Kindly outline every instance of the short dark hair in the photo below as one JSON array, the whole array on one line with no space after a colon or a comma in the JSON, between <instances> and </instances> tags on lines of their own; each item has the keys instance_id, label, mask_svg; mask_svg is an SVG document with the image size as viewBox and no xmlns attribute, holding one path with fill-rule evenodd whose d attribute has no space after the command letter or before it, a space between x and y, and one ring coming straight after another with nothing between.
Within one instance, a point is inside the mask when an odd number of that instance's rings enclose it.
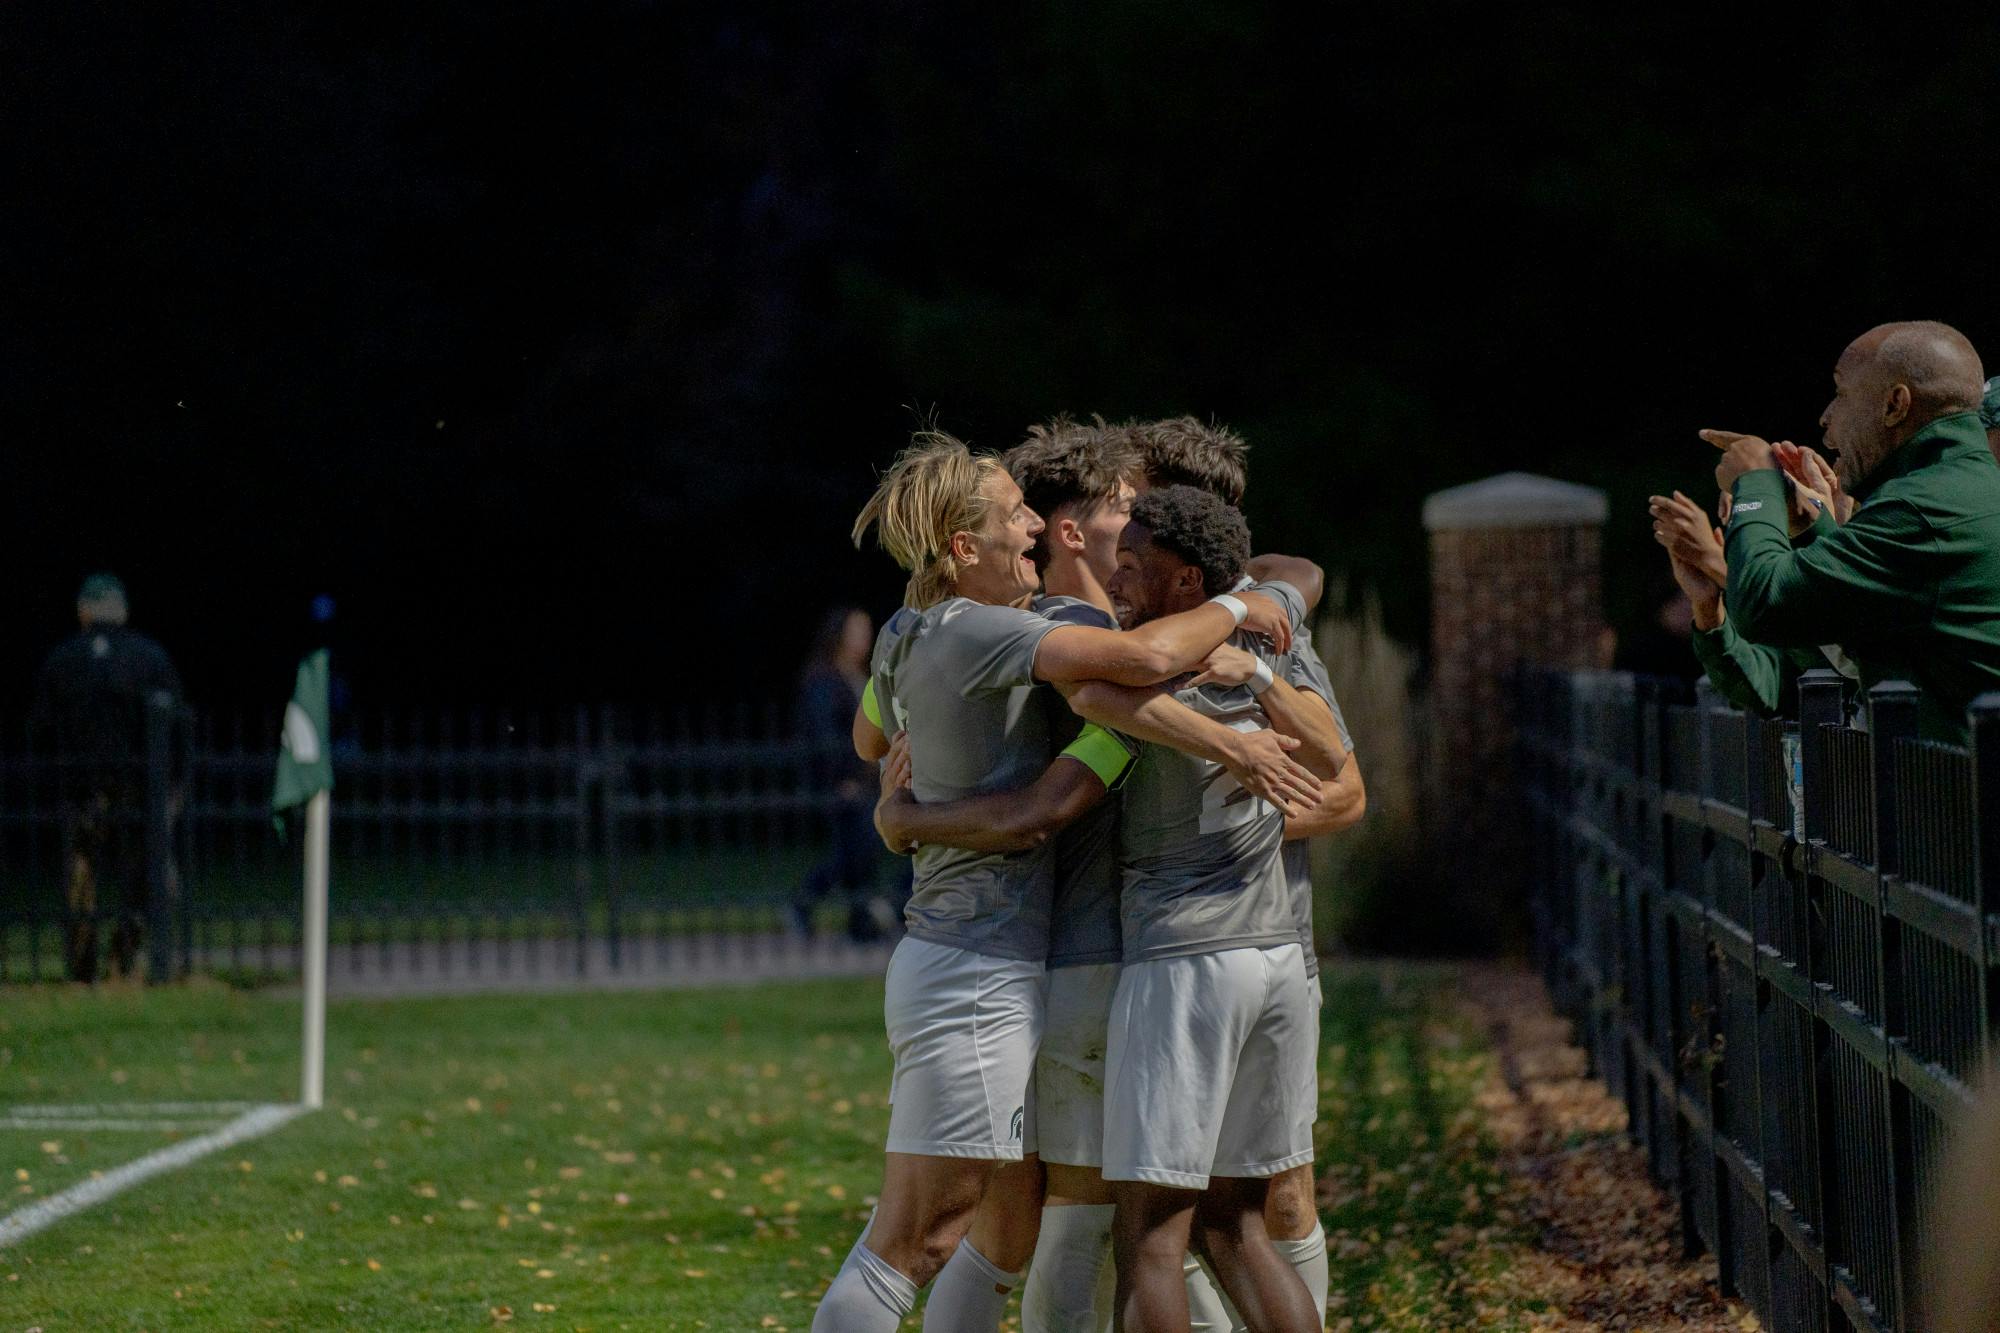
<instances>
[{"instance_id":1,"label":"short dark hair","mask_svg":"<svg viewBox=\"0 0 2000 1333\"><path fill-rule=\"evenodd\" d=\"M1172 485L1147 491L1135 501L1130 522L1146 530L1152 542L1202 570L1204 590L1211 595L1227 592L1243 575L1251 555L1250 531L1240 511L1205 489L1184 485Z\"/></svg>"},{"instance_id":2,"label":"short dark hair","mask_svg":"<svg viewBox=\"0 0 2000 1333\"><path fill-rule=\"evenodd\" d=\"M1092 424L1079 423L1065 416L1057 416L1046 425L1030 425L1024 442L1008 452L1002 460L1030 508L1050 522L1063 505L1075 505L1087 512L1116 497L1121 482L1137 477L1140 459L1128 435L1096 418ZM1048 557L1046 535L1037 539L1031 554L1038 568L1046 568Z\"/></svg>"},{"instance_id":3,"label":"short dark hair","mask_svg":"<svg viewBox=\"0 0 2000 1333\"><path fill-rule=\"evenodd\" d=\"M1190 415L1154 421L1126 423L1141 453L1144 470L1151 486L1190 485L1208 491L1234 507L1241 505L1247 484L1247 442L1222 424L1205 424Z\"/></svg>"}]
</instances>

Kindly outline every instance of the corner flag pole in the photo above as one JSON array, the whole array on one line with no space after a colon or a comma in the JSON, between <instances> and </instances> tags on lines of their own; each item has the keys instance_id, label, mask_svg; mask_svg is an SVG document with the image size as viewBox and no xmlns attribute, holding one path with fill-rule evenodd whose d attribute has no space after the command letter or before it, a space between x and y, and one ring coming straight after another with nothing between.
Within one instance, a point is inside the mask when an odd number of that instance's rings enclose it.
<instances>
[{"instance_id":1,"label":"corner flag pole","mask_svg":"<svg viewBox=\"0 0 2000 1333\"><path fill-rule=\"evenodd\" d=\"M314 793L307 801L304 844L303 965L304 1001L301 1103L310 1110L322 1107L323 1093L330 821L330 791L323 789Z\"/></svg>"}]
</instances>

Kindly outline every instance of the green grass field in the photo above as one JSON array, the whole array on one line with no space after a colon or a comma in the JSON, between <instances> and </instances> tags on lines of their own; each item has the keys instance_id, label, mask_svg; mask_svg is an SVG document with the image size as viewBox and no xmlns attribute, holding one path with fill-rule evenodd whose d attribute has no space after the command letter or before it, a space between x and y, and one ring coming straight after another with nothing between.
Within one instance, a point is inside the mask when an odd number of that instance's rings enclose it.
<instances>
[{"instance_id":1,"label":"green grass field","mask_svg":"<svg viewBox=\"0 0 2000 1333\"><path fill-rule=\"evenodd\" d=\"M353 1328L800 1329L864 1218L878 1182L889 1064L881 1029L879 981L837 981L671 993L337 1002L330 1012L327 1110L148 1183L0 1253L0 1330ZM1479 1034L1452 1007L1450 969L1370 965L1328 972L1319 1147L1337 1204L1325 1216L1336 1259L1332 1327L1439 1328L1478 1322L1468 1291L1519 1242L1494 1201L1503 1190L1471 1100L1487 1065ZM289 1099L296 1094L297 1003L210 985L150 991L34 988L0 992L0 1104ZM20 1206L164 1144L160 1132L0 1130L1 1208Z\"/></svg>"}]
</instances>

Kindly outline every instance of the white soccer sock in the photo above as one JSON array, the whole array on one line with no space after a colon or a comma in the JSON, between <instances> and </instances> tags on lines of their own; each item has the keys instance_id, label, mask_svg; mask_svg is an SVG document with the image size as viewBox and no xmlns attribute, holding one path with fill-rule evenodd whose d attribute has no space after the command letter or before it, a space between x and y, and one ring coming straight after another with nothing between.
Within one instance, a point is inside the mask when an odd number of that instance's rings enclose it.
<instances>
[{"instance_id":1,"label":"white soccer sock","mask_svg":"<svg viewBox=\"0 0 2000 1333\"><path fill-rule=\"evenodd\" d=\"M1022 1274L1004 1272L979 1253L968 1239L963 1239L932 1285L926 1307L923 1327L933 1333L997 1333L1009 1294L1021 1284Z\"/></svg>"},{"instance_id":2,"label":"white soccer sock","mask_svg":"<svg viewBox=\"0 0 2000 1333\"><path fill-rule=\"evenodd\" d=\"M1275 1239L1274 1244L1278 1251L1298 1272L1324 1324L1330 1281L1326 1236L1322 1225L1317 1224L1307 1237L1295 1240Z\"/></svg>"},{"instance_id":3,"label":"white soccer sock","mask_svg":"<svg viewBox=\"0 0 2000 1333\"><path fill-rule=\"evenodd\" d=\"M904 1317L914 1308L917 1294L916 1285L857 1240L817 1309L811 1327L813 1333L895 1333Z\"/></svg>"},{"instance_id":4,"label":"white soccer sock","mask_svg":"<svg viewBox=\"0 0 2000 1333\"><path fill-rule=\"evenodd\" d=\"M1101 1277L1108 1270L1114 1205L1070 1204L1043 1208L1041 1229L1022 1299L1022 1333L1100 1333L1112 1312L1110 1298L1098 1305Z\"/></svg>"},{"instance_id":5,"label":"white soccer sock","mask_svg":"<svg viewBox=\"0 0 2000 1333\"><path fill-rule=\"evenodd\" d=\"M1191 1333L1228 1333L1237 1322L1233 1317L1233 1309L1207 1267L1191 1252L1184 1261L1184 1274L1187 1291Z\"/></svg>"}]
</instances>

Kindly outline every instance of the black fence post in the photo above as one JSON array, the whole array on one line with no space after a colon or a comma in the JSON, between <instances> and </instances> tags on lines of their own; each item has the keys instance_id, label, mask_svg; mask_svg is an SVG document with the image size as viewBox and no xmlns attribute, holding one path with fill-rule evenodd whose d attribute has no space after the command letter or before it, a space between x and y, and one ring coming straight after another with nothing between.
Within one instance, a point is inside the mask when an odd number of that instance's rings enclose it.
<instances>
[{"instance_id":1,"label":"black fence post","mask_svg":"<svg viewBox=\"0 0 2000 1333\"><path fill-rule=\"evenodd\" d=\"M171 697L157 693L147 700L144 719L145 763L143 833L146 933L148 949L147 979L150 984L164 983L173 977L173 906L168 897L173 878L168 861L171 854L171 828L169 808L170 770L170 740L173 718Z\"/></svg>"},{"instance_id":2,"label":"black fence post","mask_svg":"<svg viewBox=\"0 0 2000 1333\"><path fill-rule=\"evenodd\" d=\"M1704 817L1703 862L1701 891L1703 915L1698 925L1702 974L1700 982L1701 1012L1690 1016L1688 1049L1682 1053L1697 1062L1702 1115L1689 1165L1702 1187L1699 1196L1707 1215L1684 1216L1684 1241L1692 1254L1707 1245L1717 1262L1719 1284L1726 1293L1735 1291L1734 1253L1727 1230L1727 1169L1716 1148L1721 1098L1721 1074L1717 1051L1723 1004L1720 948L1712 918L1718 901L1715 860L1717 806L1724 787L1722 777L1727 757L1720 752L1715 726L1720 697L1705 678L1696 684L1699 712L1700 788ZM1685 1234L1691 1224L1693 1237Z\"/></svg>"},{"instance_id":3,"label":"black fence post","mask_svg":"<svg viewBox=\"0 0 2000 1333\"><path fill-rule=\"evenodd\" d=\"M1662 806L1663 774L1663 692L1658 681L1649 678L1637 682L1635 690L1637 735L1633 862L1642 870L1629 896L1631 969L1621 1014L1626 1053L1628 1122L1635 1126L1650 1158L1655 1151L1660 1127L1653 1120L1650 1025L1657 1001L1658 972L1662 960L1656 957L1654 921L1662 900L1665 874Z\"/></svg>"},{"instance_id":4,"label":"black fence post","mask_svg":"<svg viewBox=\"0 0 2000 1333\"><path fill-rule=\"evenodd\" d=\"M1846 1218L1842 1217L1841 1192L1834 1184L1841 1164L1837 1123L1842 1105L1834 1069L1834 1047L1838 1038L1820 1010L1834 1002L1826 885L1817 872L1816 851L1826 840L1829 818L1829 780L1827 743L1823 727L1838 726L1842 719L1842 679L1832 670L1812 670L1799 678L1801 759L1804 777L1803 795L1805 844L1802 849L1808 907L1804 948L1808 979L1817 1000L1812 1018L1817 1142L1809 1160L1822 1210L1822 1248L1828 1271L1823 1307L1827 1328L1841 1328L1846 1317L1835 1300L1834 1266L1844 1254Z\"/></svg>"},{"instance_id":5,"label":"black fence post","mask_svg":"<svg viewBox=\"0 0 2000 1333\"><path fill-rule=\"evenodd\" d=\"M1886 1047L1894 1054L1906 1049L1904 958L1902 924L1890 901L1888 878L1901 872L1900 831L1897 818L1898 779L1896 757L1899 744L1917 737L1920 692L1910 684L1898 681L1881 683L1869 691L1867 700L1871 765L1871 811L1873 816L1878 912L1877 949L1878 1005ZM1890 1236L1896 1267L1896 1305L1906 1321L1917 1287L1923 1258L1917 1242L1919 1197L1916 1184L1915 1131L1910 1090L1894 1075L1883 1080L1889 1136L1891 1193Z\"/></svg>"},{"instance_id":6,"label":"black fence post","mask_svg":"<svg viewBox=\"0 0 2000 1333\"><path fill-rule=\"evenodd\" d=\"M1830 788L1827 781L1828 765L1824 727L1841 725L1842 719L1842 678L1832 670L1817 669L1802 673L1798 683L1800 706L1800 739L1805 775L1805 831L1807 843L1828 837ZM1817 783L1812 780L1816 774L1822 779Z\"/></svg>"},{"instance_id":7,"label":"black fence post","mask_svg":"<svg viewBox=\"0 0 2000 1333\"><path fill-rule=\"evenodd\" d=\"M597 778L599 863L603 869L602 897L605 911L609 965L614 973L622 968L622 875L619 857L618 834L624 775L624 760L619 745L616 713L607 705L600 710L599 745L594 766Z\"/></svg>"},{"instance_id":8,"label":"black fence post","mask_svg":"<svg viewBox=\"0 0 2000 1333\"><path fill-rule=\"evenodd\" d=\"M574 718L572 771L574 775L573 797L574 881L572 909L576 946L575 971L580 978L588 974L592 885L592 826L591 803L593 779L591 762L590 714L586 706L578 705Z\"/></svg>"},{"instance_id":9,"label":"black fence post","mask_svg":"<svg viewBox=\"0 0 2000 1333\"><path fill-rule=\"evenodd\" d=\"M1974 879L1979 947L1980 996L1978 1034L1981 1053L1991 1062L1996 1028L2000 1028L2000 951L1995 948L1995 934L2000 931L2000 692L1987 692L1972 700L1970 712L1974 810L1976 827Z\"/></svg>"}]
</instances>

